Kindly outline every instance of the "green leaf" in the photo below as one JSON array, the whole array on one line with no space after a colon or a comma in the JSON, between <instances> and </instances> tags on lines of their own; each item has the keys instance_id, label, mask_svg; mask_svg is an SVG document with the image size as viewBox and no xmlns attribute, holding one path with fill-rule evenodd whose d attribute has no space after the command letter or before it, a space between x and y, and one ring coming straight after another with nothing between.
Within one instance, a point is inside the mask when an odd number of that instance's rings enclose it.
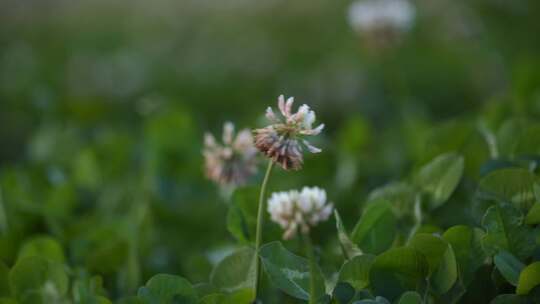
<instances>
[{"instance_id":1,"label":"green leaf","mask_svg":"<svg viewBox=\"0 0 540 304\"><path fill-rule=\"evenodd\" d=\"M238 250L226 257L219 263L216 266L213 270L210 277L211 284L222 291L228 292L232 292L243 289L248 289L253 290L255 282L255 254L254 249L247 247Z\"/></svg>"},{"instance_id":2,"label":"green leaf","mask_svg":"<svg viewBox=\"0 0 540 304\"><path fill-rule=\"evenodd\" d=\"M247 224L246 218L241 209L234 204L231 204L228 210L227 217L227 229L231 234L238 242L246 244L250 242L250 235Z\"/></svg>"},{"instance_id":3,"label":"green leaf","mask_svg":"<svg viewBox=\"0 0 540 304\"><path fill-rule=\"evenodd\" d=\"M111 304L112 302L106 298L104 297L98 296L94 298L94 302L91 303L98 304Z\"/></svg>"},{"instance_id":4,"label":"green leaf","mask_svg":"<svg viewBox=\"0 0 540 304\"><path fill-rule=\"evenodd\" d=\"M198 298L195 290L189 281L179 276L164 274L157 274L148 281L145 286L139 288L138 297L146 303L152 304L171 303L176 303L189 304L198 302Z\"/></svg>"},{"instance_id":5,"label":"green leaf","mask_svg":"<svg viewBox=\"0 0 540 304\"><path fill-rule=\"evenodd\" d=\"M457 280L450 290L449 290L445 293L444 294L437 297L437 304L452 304L461 303L458 301L460 301L466 292L466 290L460 277L459 278L459 275Z\"/></svg>"},{"instance_id":6,"label":"green leaf","mask_svg":"<svg viewBox=\"0 0 540 304\"><path fill-rule=\"evenodd\" d=\"M82 303L93 303L100 300L101 296L105 296L106 292L103 288L102 283L103 283L102 278L98 276L90 277L85 273L83 273L72 283L72 291L73 297Z\"/></svg>"},{"instance_id":7,"label":"green leaf","mask_svg":"<svg viewBox=\"0 0 540 304\"><path fill-rule=\"evenodd\" d=\"M63 263L65 260L64 254L61 245L54 239L48 236L39 236L41 237L36 237L29 240L24 243L19 252L18 259L21 259L32 256L39 256L56 262Z\"/></svg>"},{"instance_id":8,"label":"green leaf","mask_svg":"<svg viewBox=\"0 0 540 304\"><path fill-rule=\"evenodd\" d=\"M539 202L535 202L528 212L525 221L525 223L529 225L533 225L540 224L540 204Z\"/></svg>"},{"instance_id":9,"label":"green leaf","mask_svg":"<svg viewBox=\"0 0 540 304\"><path fill-rule=\"evenodd\" d=\"M408 184L404 182L393 182L388 184L371 191L368 197L368 202L380 201L384 200L390 202L394 211L398 216L402 216L408 213L412 213L414 202L415 202L416 192L413 187Z\"/></svg>"},{"instance_id":10,"label":"green leaf","mask_svg":"<svg viewBox=\"0 0 540 304\"><path fill-rule=\"evenodd\" d=\"M503 277L510 283L514 286L517 286L519 278L520 273L525 266L522 262L509 252L505 251L500 251L494 258L494 262L497 268Z\"/></svg>"},{"instance_id":11,"label":"green leaf","mask_svg":"<svg viewBox=\"0 0 540 304\"><path fill-rule=\"evenodd\" d=\"M139 298L134 296L132 296L128 297L122 298L117 301L115 301L115 304L146 304L146 302Z\"/></svg>"},{"instance_id":12,"label":"green leaf","mask_svg":"<svg viewBox=\"0 0 540 304\"><path fill-rule=\"evenodd\" d=\"M346 304L350 302L351 300L355 295L355 290L351 285L347 283L339 282L336 286L333 291L333 298L336 299L339 304Z\"/></svg>"},{"instance_id":13,"label":"green leaf","mask_svg":"<svg viewBox=\"0 0 540 304\"><path fill-rule=\"evenodd\" d=\"M394 241L396 234L396 229L397 221L395 216L392 211L391 206L387 201L377 201L368 204L365 209L361 218L355 227L352 233L351 238L354 243L358 245L363 252L374 254L378 254L384 251L390 247Z\"/></svg>"},{"instance_id":14,"label":"green leaf","mask_svg":"<svg viewBox=\"0 0 540 304\"><path fill-rule=\"evenodd\" d=\"M417 185L427 193L431 196L430 207L432 209L439 207L447 201L456 188L460 181L464 170L464 158L460 155L456 153L447 153L438 156L430 162L422 167L418 173L415 180Z\"/></svg>"},{"instance_id":15,"label":"green leaf","mask_svg":"<svg viewBox=\"0 0 540 304\"><path fill-rule=\"evenodd\" d=\"M203 282L199 283L193 284L193 287L196 291L199 298L202 298L207 295L218 293L218 291L215 286L208 282Z\"/></svg>"},{"instance_id":16,"label":"green leaf","mask_svg":"<svg viewBox=\"0 0 540 304\"><path fill-rule=\"evenodd\" d=\"M217 294L211 294L204 297L197 304L228 304L249 303L253 300L253 291L250 289L245 289L243 290L239 290L233 293L229 294L225 294L221 293Z\"/></svg>"},{"instance_id":17,"label":"green leaf","mask_svg":"<svg viewBox=\"0 0 540 304\"><path fill-rule=\"evenodd\" d=\"M457 263L452 247L443 239L430 234L418 234L410 241L409 245L419 251L426 257L429 267L431 288L439 295L449 291L456 281L458 276Z\"/></svg>"},{"instance_id":18,"label":"green leaf","mask_svg":"<svg viewBox=\"0 0 540 304\"><path fill-rule=\"evenodd\" d=\"M378 296L374 298L376 299L367 299L353 302L353 304L390 304L390 302L386 299L384 297Z\"/></svg>"},{"instance_id":19,"label":"green leaf","mask_svg":"<svg viewBox=\"0 0 540 304\"><path fill-rule=\"evenodd\" d=\"M205 296L200 300L198 304L222 304L226 303L226 301L227 295L220 293L218 294L212 294Z\"/></svg>"},{"instance_id":20,"label":"green leaf","mask_svg":"<svg viewBox=\"0 0 540 304\"><path fill-rule=\"evenodd\" d=\"M19 302L24 303L46 303L60 299L67 293L69 284L67 275L62 264L37 256L23 258L18 260L11 270L9 275L10 289Z\"/></svg>"},{"instance_id":21,"label":"green leaf","mask_svg":"<svg viewBox=\"0 0 540 304\"><path fill-rule=\"evenodd\" d=\"M376 257L370 271L370 284L375 294L383 296L391 301L396 300L403 292L411 290L419 290L425 283L425 279L428 273L429 266L424 256L419 252L413 248L409 247L400 247L391 249Z\"/></svg>"},{"instance_id":22,"label":"green leaf","mask_svg":"<svg viewBox=\"0 0 540 304\"><path fill-rule=\"evenodd\" d=\"M481 241L484 237L485 233L481 230L477 228L473 228L466 226L459 225L450 228L443 234L443 238L452 246L458 264L459 272L465 286L466 286L473 280L475 272L479 269L484 262L486 257L481 245Z\"/></svg>"},{"instance_id":23,"label":"green leaf","mask_svg":"<svg viewBox=\"0 0 540 304\"><path fill-rule=\"evenodd\" d=\"M274 285L286 293L294 297L305 300L309 300L309 280L310 276L309 269L309 265L307 259L298 256L285 249L281 243L276 241L263 245L260 250L260 256L266 272L269 276ZM315 271L316 293L317 298L322 297L325 293L325 286L323 276L319 268Z\"/></svg>"},{"instance_id":24,"label":"green leaf","mask_svg":"<svg viewBox=\"0 0 540 304\"><path fill-rule=\"evenodd\" d=\"M513 294L501 294L503 295L499 295L490 302L490 304L528 304L529 302L525 297Z\"/></svg>"},{"instance_id":25,"label":"green leaf","mask_svg":"<svg viewBox=\"0 0 540 304\"><path fill-rule=\"evenodd\" d=\"M523 269L520 274L516 291L516 294L520 295L524 295L528 294L531 290L540 284L540 262L534 262Z\"/></svg>"},{"instance_id":26,"label":"green leaf","mask_svg":"<svg viewBox=\"0 0 540 304\"><path fill-rule=\"evenodd\" d=\"M338 233L338 238L340 242L341 247L346 258L349 259L362 254L362 251L352 242L347 233L337 210L335 210L334 213L336 221L336 226Z\"/></svg>"},{"instance_id":27,"label":"green leaf","mask_svg":"<svg viewBox=\"0 0 540 304\"><path fill-rule=\"evenodd\" d=\"M531 255L535 246L535 236L532 230L528 227L523 225L523 215L516 209L508 204L496 204L488 209L483 217L482 224L487 232L482 241L483 248L491 255L494 255L500 251L505 250L510 252L520 259L525 259Z\"/></svg>"},{"instance_id":28,"label":"green leaf","mask_svg":"<svg viewBox=\"0 0 540 304\"><path fill-rule=\"evenodd\" d=\"M246 243L254 242L254 235L256 227L257 205L256 203L258 199L259 189L255 187L245 187L236 190L233 195L227 216L227 230L241 243L248 244Z\"/></svg>"},{"instance_id":29,"label":"green leaf","mask_svg":"<svg viewBox=\"0 0 540 304\"><path fill-rule=\"evenodd\" d=\"M407 291L409 292L406 292L402 295L397 303L400 304L421 304L423 303L422 298L417 292L411 291Z\"/></svg>"},{"instance_id":30,"label":"green leaf","mask_svg":"<svg viewBox=\"0 0 540 304\"><path fill-rule=\"evenodd\" d=\"M534 191L535 175L525 169L519 168L506 168L504 169L494 171L482 178L479 184L479 193L484 196L508 202L512 202L518 209L527 210L531 207L535 200Z\"/></svg>"},{"instance_id":31,"label":"green leaf","mask_svg":"<svg viewBox=\"0 0 540 304\"><path fill-rule=\"evenodd\" d=\"M363 255L357 256L350 260L345 262L341 268L339 275L338 282L344 282L348 283L352 286L357 290L365 289L369 284L369 272L372 265L375 259L374 255L365 254Z\"/></svg>"}]
</instances>

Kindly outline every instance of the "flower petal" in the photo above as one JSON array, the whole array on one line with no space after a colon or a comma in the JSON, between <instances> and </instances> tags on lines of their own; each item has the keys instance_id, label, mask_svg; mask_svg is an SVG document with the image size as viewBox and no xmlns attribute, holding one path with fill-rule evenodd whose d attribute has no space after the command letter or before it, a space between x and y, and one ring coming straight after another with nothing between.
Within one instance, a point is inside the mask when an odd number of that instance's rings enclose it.
<instances>
[{"instance_id":1,"label":"flower petal","mask_svg":"<svg viewBox=\"0 0 540 304\"><path fill-rule=\"evenodd\" d=\"M289 97L286 102L285 109L286 116L288 119L291 115L292 106L294 102L294 97Z\"/></svg>"},{"instance_id":2,"label":"flower petal","mask_svg":"<svg viewBox=\"0 0 540 304\"><path fill-rule=\"evenodd\" d=\"M273 123L279 123L279 120L273 111L274 110L270 107L268 107L265 114L266 118Z\"/></svg>"},{"instance_id":3,"label":"flower petal","mask_svg":"<svg viewBox=\"0 0 540 304\"><path fill-rule=\"evenodd\" d=\"M216 143L214 136L210 133L205 133L204 138L204 142L206 147L215 147Z\"/></svg>"},{"instance_id":4,"label":"flower petal","mask_svg":"<svg viewBox=\"0 0 540 304\"><path fill-rule=\"evenodd\" d=\"M311 153L319 153L323 150L321 149L316 147L310 144L308 141L304 140L303 141L304 145L306 146Z\"/></svg>"},{"instance_id":5,"label":"flower petal","mask_svg":"<svg viewBox=\"0 0 540 304\"><path fill-rule=\"evenodd\" d=\"M223 142L228 145L232 144L233 139L234 135L234 124L231 122L225 122L223 132Z\"/></svg>"},{"instance_id":6,"label":"flower petal","mask_svg":"<svg viewBox=\"0 0 540 304\"><path fill-rule=\"evenodd\" d=\"M278 107L283 116L287 117L286 113L285 100L284 95L280 95L278 98Z\"/></svg>"}]
</instances>

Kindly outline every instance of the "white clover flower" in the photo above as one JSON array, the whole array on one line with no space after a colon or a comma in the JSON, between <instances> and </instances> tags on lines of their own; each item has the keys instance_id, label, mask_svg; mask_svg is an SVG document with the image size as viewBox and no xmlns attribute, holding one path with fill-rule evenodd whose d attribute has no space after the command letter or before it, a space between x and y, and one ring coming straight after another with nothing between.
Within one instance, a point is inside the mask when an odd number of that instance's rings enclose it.
<instances>
[{"instance_id":1,"label":"white clover flower","mask_svg":"<svg viewBox=\"0 0 540 304\"><path fill-rule=\"evenodd\" d=\"M272 220L281 226L285 231L283 235L283 239L290 239L294 237L299 230L303 233L308 233L311 227L314 227L320 223L327 220L331 214L333 209L333 203L328 203L325 190L315 187L304 187L301 192L294 190L273 193L268 202L268 210Z\"/></svg>"},{"instance_id":2,"label":"white clover flower","mask_svg":"<svg viewBox=\"0 0 540 304\"><path fill-rule=\"evenodd\" d=\"M352 4L349 9L349 21L352 27L359 32L375 30L381 28L391 28L399 30L406 30L410 29L414 21L415 15L415 7L407 0L360 0Z\"/></svg>"},{"instance_id":3,"label":"white clover flower","mask_svg":"<svg viewBox=\"0 0 540 304\"><path fill-rule=\"evenodd\" d=\"M208 178L223 186L236 186L245 184L250 176L254 175L257 171L256 160L256 153L257 151L253 145L253 137L248 129L241 130L235 137L234 126L231 122L226 122L224 125L222 138L223 144L218 143L212 134L206 132L204 140L205 147L203 150L203 155L205 159L205 171Z\"/></svg>"},{"instance_id":4,"label":"white clover flower","mask_svg":"<svg viewBox=\"0 0 540 304\"><path fill-rule=\"evenodd\" d=\"M298 206L304 215L304 220L307 221L310 226L315 226L319 223L328 219L332 212L333 208L332 202L327 204L327 200L326 191L320 188L316 187L304 187L299 195Z\"/></svg>"},{"instance_id":5,"label":"white clover flower","mask_svg":"<svg viewBox=\"0 0 540 304\"><path fill-rule=\"evenodd\" d=\"M316 121L316 116L309 106L305 104L299 107L297 113L292 113L293 97L289 97L285 102L285 96L281 95L278 98L278 106L281 113L282 117L278 117L269 106L266 111L266 116L272 124L264 128L254 130L255 138L255 146L269 158L286 170L292 169L297 171L301 168L303 161L303 146L313 153L319 153L322 149L315 147L308 142L304 137L318 135L322 130L325 124L321 124L314 129L312 124Z\"/></svg>"},{"instance_id":6,"label":"white clover flower","mask_svg":"<svg viewBox=\"0 0 540 304\"><path fill-rule=\"evenodd\" d=\"M416 13L415 8L408 0L360 0L353 3L350 7L348 13L348 20L352 28L366 38L368 45L379 46L384 46L391 45L400 38L401 34L409 30L413 25Z\"/></svg>"}]
</instances>

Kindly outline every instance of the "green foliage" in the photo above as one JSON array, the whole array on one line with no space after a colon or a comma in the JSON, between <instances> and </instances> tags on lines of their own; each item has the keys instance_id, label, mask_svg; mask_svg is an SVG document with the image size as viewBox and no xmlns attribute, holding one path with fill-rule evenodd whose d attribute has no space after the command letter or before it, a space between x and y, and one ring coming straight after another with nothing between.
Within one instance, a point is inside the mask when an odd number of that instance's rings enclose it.
<instances>
[{"instance_id":1,"label":"green foliage","mask_svg":"<svg viewBox=\"0 0 540 304\"><path fill-rule=\"evenodd\" d=\"M231 204L228 211L227 218L227 229L240 243L254 243L255 237L256 218L257 212L257 206L256 202L258 201L259 189L255 187L247 187L236 190L231 200Z\"/></svg>"},{"instance_id":2,"label":"green foliage","mask_svg":"<svg viewBox=\"0 0 540 304\"><path fill-rule=\"evenodd\" d=\"M353 243L348 234L344 226L337 210L334 212L336 223L336 227L338 234L338 238L343 252L346 258L350 259L362 254L362 252L355 243Z\"/></svg>"},{"instance_id":3,"label":"green foliage","mask_svg":"<svg viewBox=\"0 0 540 304\"><path fill-rule=\"evenodd\" d=\"M61 245L57 241L50 237L45 236L41 236L27 241L23 245L20 250L19 254L18 259L21 259L32 256L40 256L59 263L63 263L65 259Z\"/></svg>"},{"instance_id":4,"label":"green foliage","mask_svg":"<svg viewBox=\"0 0 540 304\"><path fill-rule=\"evenodd\" d=\"M253 249L248 247L237 250L227 257L226 257L218 264L216 266L212 272L210 279L211 284L222 291L227 292L233 292L244 289L253 290L255 282L255 258L257 258Z\"/></svg>"},{"instance_id":5,"label":"green foliage","mask_svg":"<svg viewBox=\"0 0 540 304\"><path fill-rule=\"evenodd\" d=\"M407 292L406 292L402 295L397 303L400 304L422 304L422 302L423 302L421 297L417 292L409 291Z\"/></svg>"},{"instance_id":6,"label":"green foliage","mask_svg":"<svg viewBox=\"0 0 540 304\"><path fill-rule=\"evenodd\" d=\"M484 195L491 196L504 201L513 203L517 208L526 210L531 207L535 200L534 185L536 178L530 171L519 168L506 168L499 170L493 171L482 179L479 184L479 191Z\"/></svg>"},{"instance_id":7,"label":"green foliage","mask_svg":"<svg viewBox=\"0 0 540 304\"><path fill-rule=\"evenodd\" d=\"M152 277L146 284L146 285L138 289L138 296L142 301L143 303L150 304L173 303L180 303L191 304L198 303L198 297L192 285L184 278L177 276L165 274L159 274Z\"/></svg>"},{"instance_id":8,"label":"green foliage","mask_svg":"<svg viewBox=\"0 0 540 304\"><path fill-rule=\"evenodd\" d=\"M445 203L454 191L461 179L464 168L464 159L461 155L454 153L446 153L438 156L430 162L421 168L416 177L416 184L430 196L429 205L431 209L435 209Z\"/></svg>"},{"instance_id":9,"label":"green foliage","mask_svg":"<svg viewBox=\"0 0 540 304\"><path fill-rule=\"evenodd\" d=\"M345 282L349 284L353 287L358 290L362 290L369 285L369 272L373 263L375 259L375 256L368 254L364 254L353 257L351 260L345 261L340 270L338 280L340 282Z\"/></svg>"},{"instance_id":10,"label":"green foliage","mask_svg":"<svg viewBox=\"0 0 540 304\"><path fill-rule=\"evenodd\" d=\"M486 234L482 241L484 247L492 256L502 250L506 250L521 259L529 257L535 248L535 235L533 230L528 227L524 226L523 219L523 215L515 208L508 204L497 204L490 207L486 212L482 220L482 225L486 230Z\"/></svg>"},{"instance_id":11,"label":"green foliage","mask_svg":"<svg viewBox=\"0 0 540 304\"><path fill-rule=\"evenodd\" d=\"M494 257L494 263L501 274L511 285L517 286L518 282L519 276L521 272L525 266L523 263L510 253L506 251L501 251L496 255Z\"/></svg>"},{"instance_id":12,"label":"green foliage","mask_svg":"<svg viewBox=\"0 0 540 304\"><path fill-rule=\"evenodd\" d=\"M389 203L385 201L374 201L367 205L359 221L356 225L351 235L351 240L364 252L374 254L378 254L389 248L392 244L396 235L396 218Z\"/></svg>"},{"instance_id":13,"label":"green foliage","mask_svg":"<svg viewBox=\"0 0 540 304\"><path fill-rule=\"evenodd\" d=\"M5 297L10 295L9 276L9 269L4 263L0 261L0 297Z\"/></svg>"},{"instance_id":14,"label":"green foliage","mask_svg":"<svg viewBox=\"0 0 540 304\"><path fill-rule=\"evenodd\" d=\"M97 276L90 277L86 274L82 273L75 279L72 286L72 290L73 298L76 303L109 303L105 297L106 293L107 293L102 284L103 284L101 277Z\"/></svg>"},{"instance_id":15,"label":"green foliage","mask_svg":"<svg viewBox=\"0 0 540 304\"><path fill-rule=\"evenodd\" d=\"M430 288L432 288L436 294L443 294L450 290L456 281L458 276L457 264L453 249L444 239L428 234L417 234L408 244L423 254L427 260L429 268L429 272Z\"/></svg>"},{"instance_id":16,"label":"green foliage","mask_svg":"<svg viewBox=\"0 0 540 304\"><path fill-rule=\"evenodd\" d=\"M395 300L403 293L410 290L422 290L427 275L429 270L429 266L427 260L421 253L414 249L409 247L392 248L376 257L371 268L369 276L370 280L370 284L375 294L383 296L391 301Z\"/></svg>"},{"instance_id":17,"label":"green foliage","mask_svg":"<svg viewBox=\"0 0 540 304\"><path fill-rule=\"evenodd\" d=\"M527 301L529 300L524 297L512 294L504 294L498 296L491 301L490 304L523 304L530 303Z\"/></svg>"},{"instance_id":18,"label":"green foliage","mask_svg":"<svg viewBox=\"0 0 540 304\"><path fill-rule=\"evenodd\" d=\"M67 293L69 281L64 266L60 263L37 256L31 256L18 260L10 271L9 276L9 280L10 288L14 297L21 303L49 303L59 301Z\"/></svg>"},{"instance_id":19,"label":"green foliage","mask_svg":"<svg viewBox=\"0 0 540 304\"><path fill-rule=\"evenodd\" d=\"M464 226L455 226L450 228L443 234L443 238L451 245L457 260L461 281L462 280L467 286L474 277L475 273L485 261L486 256L481 246L481 241L484 237L485 233L481 229Z\"/></svg>"},{"instance_id":20,"label":"green foliage","mask_svg":"<svg viewBox=\"0 0 540 304\"><path fill-rule=\"evenodd\" d=\"M519 295L525 295L529 293L532 289L540 284L540 262L535 262L525 267L522 271L521 271L517 285L516 293Z\"/></svg>"},{"instance_id":21,"label":"green foliage","mask_svg":"<svg viewBox=\"0 0 540 304\"><path fill-rule=\"evenodd\" d=\"M253 298L253 291L248 289L249 290L241 290L228 294L214 294L208 295L202 298L199 302L199 304L226 304L245 303L249 303Z\"/></svg>"},{"instance_id":22,"label":"green foliage","mask_svg":"<svg viewBox=\"0 0 540 304\"><path fill-rule=\"evenodd\" d=\"M540 224L540 202L537 202L533 204L533 205L530 209L525 219L525 223L529 225L531 225Z\"/></svg>"},{"instance_id":23,"label":"green foliage","mask_svg":"<svg viewBox=\"0 0 540 304\"><path fill-rule=\"evenodd\" d=\"M540 28L540 1L445 1L441 4L423 5L429 1L410 1L415 7L414 23L407 31L357 32L348 25L348 6L357 1L298 0L294 1L140 1L135 4L126 1L3 1L0 11L0 275L0 304L91 304L198 303L241 304L253 301L255 280L261 280L257 297L262 303L303 304L309 295L309 269L303 245L297 238L277 243L283 232L264 212L263 251L253 251L261 169L244 186L220 188L204 177L204 132L211 132L220 140L223 121L233 121L237 130L263 127L265 110L279 93L296 96L295 108L306 102L327 127L313 140L323 153L304 153L304 168L296 172L274 169L268 185L270 192L316 185L325 188L336 210L334 218L309 229L316 259L317 304L367 303L376 304L539 303L540 219L540 42L531 29ZM253 260L262 260L261 278L254 278ZM156 273L180 273L183 278Z\"/></svg>"},{"instance_id":24,"label":"green foliage","mask_svg":"<svg viewBox=\"0 0 540 304\"><path fill-rule=\"evenodd\" d=\"M309 300L309 283L310 275L308 261L304 258L298 256L286 250L280 242L272 242L261 247L260 254L265 270L273 284L284 292L294 297L305 300ZM324 279L319 269L314 274L316 277L316 294L317 298L322 297L325 293L325 288Z\"/></svg>"},{"instance_id":25,"label":"green foliage","mask_svg":"<svg viewBox=\"0 0 540 304\"><path fill-rule=\"evenodd\" d=\"M339 304L345 304L350 302L351 300L355 295L355 288L349 284L340 282L336 286L333 291L333 298L336 299Z\"/></svg>"}]
</instances>

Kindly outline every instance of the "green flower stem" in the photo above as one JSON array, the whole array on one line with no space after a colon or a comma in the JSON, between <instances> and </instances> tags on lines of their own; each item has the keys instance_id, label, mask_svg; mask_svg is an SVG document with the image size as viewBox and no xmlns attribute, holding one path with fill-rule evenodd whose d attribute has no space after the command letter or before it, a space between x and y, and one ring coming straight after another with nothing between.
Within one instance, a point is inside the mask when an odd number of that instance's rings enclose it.
<instances>
[{"instance_id":1,"label":"green flower stem","mask_svg":"<svg viewBox=\"0 0 540 304\"><path fill-rule=\"evenodd\" d=\"M262 183L260 194L258 207L257 222L256 230L255 253L255 281L254 294L255 300L257 299L259 286L261 278L261 271L260 260L258 255L262 242L262 233L264 222L265 196L268 180L274 164L272 160L270 160Z\"/></svg>"},{"instance_id":2,"label":"green flower stem","mask_svg":"<svg viewBox=\"0 0 540 304\"><path fill-rule=\"evenodd\" d=\"M309 304L315 304L316 302L315 289L316 284L315 279L315 271L316 265L313 246L310 237L309 232L305 234L303 234L303 238L305 243L305 248L307 257L308 257L310 277L309 280L309 291L310 295L309 300Z\"/></svg>"}]
</instances>

